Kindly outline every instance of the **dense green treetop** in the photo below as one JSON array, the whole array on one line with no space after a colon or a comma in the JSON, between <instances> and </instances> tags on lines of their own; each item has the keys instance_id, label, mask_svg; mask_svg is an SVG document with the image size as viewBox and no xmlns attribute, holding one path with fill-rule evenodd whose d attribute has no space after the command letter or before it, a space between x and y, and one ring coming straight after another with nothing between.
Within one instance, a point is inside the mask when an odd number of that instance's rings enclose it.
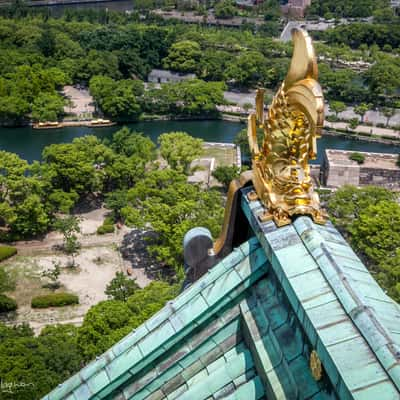
<instances>
[{"instance_id":1,"label":"dense green treetop","mask_svg":"<svg viewBox=\"0 0 400 400\"><path fill-rule=\"evenodd\" d=\"M170 133L165 133L160 135L158 141L160 145L160 154L168 163L171 168L184 173L189 173L190 163L195 159L200 157L203 152L203 140L194 138L184 132L172 132Z\"/></svg>"},{"instance_id":2,"label":"dense green treetop","mask_svg":"<svg viewBox=\"0 0 400 400\"><path fill-rule=\"evenodd\" d=\"M372 16L375 10L382 9L390 3L386 0L313 0L307 10L306 14L310 17L318 16L328 18L326 19L345 17L354 18L367 17Z\"/></svg>"},{"instance_id":3,"label":"dense green treetop","mask_svg":"<svg viewBox=\"0 0 400 400\"><path fill-rule=\"evenodd\" d=\"M344 186L336 191L330 198L328 202L328 210L332 221L345 235L355 249L360 254L368 268L373 272L381 285L395 301L400 302L399 267L399 254L398 245L400 241L400 207L396 194L382 188L370 186L359 189L353 186Z\"/></svg>"},{"instance_id":4,"label":"dense green treetop","mask_svg":"<svg viewBox=\"0 0 400 400\"><path fill-rule=\"evenodd\" d=\"M175 70L182 72L194 72L198 69L198 64L202 56L201 49L200 45L196 42L187 40L174 43L171 47L169 51L168 55L163 61L163 66L168 69Z\"/></svg>"}]
</instances>

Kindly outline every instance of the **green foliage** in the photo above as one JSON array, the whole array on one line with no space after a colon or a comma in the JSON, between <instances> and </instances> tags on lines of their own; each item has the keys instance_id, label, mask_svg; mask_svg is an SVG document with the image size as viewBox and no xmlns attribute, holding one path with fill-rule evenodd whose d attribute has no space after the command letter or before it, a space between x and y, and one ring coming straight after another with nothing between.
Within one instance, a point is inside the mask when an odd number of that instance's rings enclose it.
<instances>
[{"instance_id":1,"label":"green foliage","mask_svg":"<svg viewBox=\"0 0 400 400\"><path fill-rule=\"evenodd\" d=\"M15 300L3 294L0 294L0 313L13 311L17 309L17 304Z\"/></svg>"},{"instance_id":2,"label":"green foliage","mask_svg":"<svg viewBox=\"0 0 400 400\"><path fill-rule=\"evenodd\" d=\"M238 132L238 133L234 139L234 143L239 146L240 146L241 152L244 156L250 156L250 152L247 129L242 129L242 130ZM264 133L263 129L257 129L257 138L259 146L262 144L264 137Z\"/></svg>"},{"instance_id":3,"label":"green foliage","mask_svg":"<svg viewBox=\"0 0 400 400\"><path fill-rule=\"evenodd\" d=\"M328 30L321 36L330 44L345 44L353 48L358 48L363 45L371 46L375 45L382 47L386 44L388 44L395 48L399 47L400 43L400 26L397 24L393 25L391 24L377 24L361 23L343 24L339 25L333 29Z\"/></svg>"},{"instance_id":4,"label":"green foliage","mask_svg":"<svg viewBox=\"0 0 400 400\"><path fill-rule=\"evenodd\" d=\"M361 123L365 122L364 121L364 117L366 113L371 107L371 105L370 104L362 103L354 107L354 112L359 115L360 115L361 119Z\"/></svg>"},{"instance_id":5,"label":"green foliage","mask_svg":"<svg viewBox=\"0 0 400 400\"><path fill-rule=\"evenodd\" d=\"M140 81L126 80L116 81L109 77L105 76L93 76L89 83L90 91L94 98L97 104L106 116L123 121L134 121L138 119L141 113L141 107L137 98L143 93L143 83Z\"/></svg>"},{"instance_id":6,"label":"green foliage","mask_svg":"<svg viewBox=\"0 0 400 400\"><path fill-rule=\"evenodd\" d=\"M384 260L379 263L379 271L377 275L377 279L381 286L387 289L387 294L391 297L398 303L400 303L400 252L398 248L391 257L385 257Z\"/></svg>"},{"instance_id":7,"label":"green foliage","mask_svg":"<svg viewBox=\"0 0 400 400\"><path fill-rule=\"evenodd\" d=\"M59 307L76 304L79 304L79 299L76 295L69 293L52 293L52 294L37 296L32 298L31 304L32 308L42 308L55 307Z\"/></svg>"},{"instance_id":8,"label":"green foliage","mask_svg":"<svg viewBox=\"0 0 400 400\"><path fill-rule=\"evenodd\" d=\"M61 266L59 262L54 262L53 260L53 268L47 269L43 271L42 270L41 276L45 278L49 279L50 283L43 285L43 287L47 287L53 290L57 289L59 288L61 284L58 280L59 276L61 273Z\"/></svg>"},{"instance_id":9,"label":"green foliage","mask_svg":"<svg viewBox=\"0 0 400 400\"><path fill-rule=\"evenodd\" d=\"M125 302L116 300L103 301L91 307L85 316L83 323L78 334L78 344L85 360L88 361L107 350L115 343L131 331L134 327L129 324L132 313L130 309Z\"/></svg>"},{"instance_id":10,"label":"green foliage","mask_svg":"<svg viewBox=\"0 0 400 400\"><path fill-rule=\"evenodd\" d=\"M328 210L331 218L336 226L348 232L350 226L359 216L362 210L367 208L371 204L375 204L381 201L395 201L395 195L391 192L382 188L372 186L368 186L358 189L353 186L347 185L338 189L330 199L328 203Z\"/></svg>"},{"instance_id":11,"label":"green foliage","mask_svg":"<svg viewBox=\"0 0 400 400\"><path fill-rule=\"evenodd\" d=\"M155 144L149 138L144 136L143 133L135 132L126 127L124 127L113 134L112 142L110 148L118 154L120 154L129 157L135 156L140 158L147 162L155 159L156 155L155 148L156 150Z\"/></svg>"},{"instance_id":12,"label":"green foliage","mask_svg":"<svg viewBox=\"0 0 400 400\"><path fill-rule=\"evenodd\" d=\"M110 224L103 223L102 225L97 228L97 234L101 235L109 233L113 233L115 229L114 225L112 223Z\"/></svg>"},{"instance_id":13,"label":"green foliage","mask_svg":"<svg viewBox=\"0 0 400 400\"><path fill-rule=\"evenodd\" d=\"M171 115L172 117L183 116L189 117L200 116L214 116L218 115L216 105L225 103L223 93L226 87L224 83L218 82L206 82L196 79L175 83L162 84L160 88L147 90L144 95L143 102L143 106L145 111L150 113Z\"/></svg>"},{"instance_id":14,"label":"green foliage","mask_svg":"<svg viewBox=\"0 0 400 400\"><path fill-rule=\"evenodd\" d=\"M349 127L352 129L358 128L356 127L359 125L359 121L358 118L352 118L353 119L350 119L349 123Z\"/></svg>"},{"instance_id":15,"label":"green foliage","mask_svg":"<svg viewBox=\"0 0 400 400\"><path fill-rule=\"evenodd\" d=\"M352 243L375 264L379 264L383 259L394 257L396 251L400 242L400 206L395 201L380 201L375 204L370 204L364 209L360 213L357 219L355 219L349 228L349 231L352 236Z\"/></svg>"},{"instance_id":16,"label":"green foliage","mask_svg":"<svg viewBox=\"0 0 400 400\"><path fill-rule=\"evenodd\" d=\"M0 268L0 293L11 291L15 289L15 279L12 278L8 272L4 268Z\"/></svg>"},{"instance_id":17,"label":"green foliage","mask_svg":"<svg viewBox=\"0 0 400 400\"><path fill-rule=\"evenodd\" d=\"M68 216L61 218L56 219L53 225L54 229L62 233L64 242L63 247L66 253L73 255L79 251L80 245L76 233L80 233L80 227L79 225L80 219L73 215L68 215Z\"/></svg>"},{"instance_id":18,"label":"green foliage","mask_svg":"<svg viewBox=\"0 0 400 400\"><path fill-rule=\"evenodd\" d=\"M85 361L89 361L109 348L127 334L144 322L163 307L167 301L175 297L178 293L179 289L177 285L173 286L161 281L154 281L144 288L136 290L133 295L128 298L127 302L116 300L111 300L103 301L90 308L84 319L83 323L79 330L77 337L78 344Z\"/></svg>"},{"instance_id":19,"label":"green foliage","mask_svg":"<svg viewBox=\"0 0 400 400\"><path fill-rule=\"evenodd\" d=\"M200 46L196 41L185 40L173 44L170 49L167 57L163 60L163 64L165 68L182 72L195 72L197 68L202 55Z\"/></svg>"},{"instance_id":20,"label":"green foliage","mask_svg":"<svg viewBox=\"0 0 400 400\"><path fill-rule=\"evenodd\" d=\"M107 286L105 292L109 299L117 300L121 301L125 301L139 289L139 287L134 279L127 277L124 273L120 272L116 272L116 275Z\"/></svg>"},{"instance_id":21,"label":"green foliage","mask_svg":"<svg viewBox=\"0 0 400 400\"><path fill-rule=\"evenodd\" d=\"M3 382L22 382L26 384L14 388L12 393L2 392L1 398L5 400L26 400L39 399L52 390L55 386L68 378L82 367L82 358L76 343L77 328L71 325L64 325L50 326L43 329L40 335L35 337L32 330L26 325L22 325L14 327L7 327L0 323L0 374Z\"/></svg>"},{"instance_id":22,"label":"green foliage","mask_svg":"<svg viewBox=\"0 0 400 400\"><path fill-rule=\"evenodd\" d=\"M59 120L64 112L65 101L57 94L40 93L35 99L32 106L32 118L36 121L55 121Z\"/></svg>"},{"instance_id":23,"label":"green foliage","mask_svg":"<svg viewBox=\"0 0 400 400\"><path fill-rule=\"evenodd\" d=\"M138 290L128 299L127 304L132 313L131 323L136 327L142 324L163 307L165 306L168 301L176 297L179 293L179 285L169 285L168 283L160 281L154 281L144 288L145 289Z\"/></svg>"},{"instance_id":24,"label":"green foliage","mask_svg":"<svg viewBox=\"0 0 400 400\"><path fill-rule=\"evenodd\" d=\"M172 132L170 133L165 133L160 135L158 141L160 145L160 154L168 163L172 169L188 174L189 172L190 163L195 159L201 156L203 152L203 140L194 138L184 132Z\"/></svg>"},{"instance_id":25,"label":"green foliage","mask_svg":"<svg viewBox=\"0 0 400 400\"><path fill-rule=\"evenodd\" d=\"M187 183L187 177L183 174L171 169L156 171L150 171L134 187L128 191L128 203L121 211L122 216L128 225L142 227L148 224L159 234L159 243L149 246L150 251L154 252L159 260L169 266L174 267L178 272L183 264L182 253L182 241L185 233L190 229L197 226L207 227L216 238L222 225L223 212L221 195L216 190L202 191L198 186Z\"/></svg>"},{"instance_id":26,"label":"green foliage","mask_svg":"<svg viewBox=\"0 0 400 400\"><path fill-rule=\"evenodd\" d=\"M217 3L216 4L214 8L214 13L216 17L217 18L224 19L231 18L238 14L238 10L235 6L235 2L231 0L222 0Z\"/></svg>"},{"instance_id":27,"label":"green foliage","mask_svg":"<svg viewBox=\"0 0 400 400\"><path fill-rule=\"evenodd\" d=\"M313 0L307 10L307 16L318 16L328 18L342 18L340 17L354 18L367 17L372 16L373 12L383 7L387 2L383 0L379 1L371 0Z\"/></svg>"},{"instance_id":28,"label":"green foliage","mask_svg":"<svg viewBox=\"0 0 400 400\"><path fill-rule=\"evenodd\" d=\"M6 259L11 257L17 253L17 249L14 247L10 246L6 246L2 245L1 247L0 245L0 261L2 261Z\"/></svg>"},{"instance_id":29,"label":"green foliage","mask_svg":"<svg viewBox=\"0 0 400 400\"><path fill-rule=\"evenodd\" d=\"M349 154L349 159L355 161L359 164L363 164L365 160L365 156L363 154L356 152Z\"/></svg>"},{"instance_id":30,"label":"green foliage","mask_svg":"<svg viewBox=\"0 0 400 400\"><path fill-rule=\"evenodd\" d=\"M382 188L374 187L357 188L352 186L346 186L337 190L328 201L328 210L334 223L344 232L354 247L364 259L369 269L376 273L378 281L394 300L400 301L399 273L399 256L398 243L400 243L400 207L395 194Z\"/></svg>"},{"instance_id":31,"label":"green foliage","mask_svg":"<svg viewBox=\"0 0 400 400\"><path fill-rule=\"evenodd\" d=\"M231 181L239 177L240 173L240 169L235 165L231 165L233 166L219 166L212 172L212 176L215 178L225 186L223 187L227 190L229 187Z\"/></svg>"},{"instance_id":32,"label":"green foliage","mask_svg":"<svg viewBox=\"0 0 400 400\"><path fill-rule=\"evenodd\" d=\"M338 117L338 114L346 110L346 105L344 102L338 101L331 101L329 104L329 108L334 112L336 117Z\"/></svg>"}]
</instances>

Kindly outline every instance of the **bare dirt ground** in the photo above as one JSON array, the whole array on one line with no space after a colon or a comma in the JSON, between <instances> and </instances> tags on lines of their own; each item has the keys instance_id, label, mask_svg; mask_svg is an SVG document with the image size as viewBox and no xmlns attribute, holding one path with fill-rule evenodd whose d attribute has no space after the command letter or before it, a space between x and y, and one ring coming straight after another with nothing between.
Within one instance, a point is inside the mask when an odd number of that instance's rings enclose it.
<instances>
[{"instance_id":1,"label":"bare dirt ground","mask_svg":"<svg viewBox=\"0 0 400 400\"><path fill-rule=\"evenodd\" d=\"M72 101L72 106L66 106L64 109L65 113L81 116L85 114L92 114L95 110L93 104L93 99L88 90L84 89L79 89L75 87L71 86L65 86L63 89L63 94Z\"/></svg>"},{"instance_id":2,"label":"bare dirt ground","mask_svg":"<svg viewBox=\"0 0 400 400\"><path fill-rule=\"evenodd\" d=\"M132 230L126 227L116 229L114 233L105 235L97 235L96 230L102 223L107 210L103 209L97 209L81 215L81 232L78 236L82 247L75 261L78 267L74 268L66 267L71 257L54 248L62 243L62 235L53 231L42 240L20 242L16 244L18 255L2 263L1 267L5 268L15 279L17 283L16 290L7 294L16 299L18 306L17 312L4 319L6 323L12 324L29 323L37 334L45 325L59 323L72 323L80 326L86 313L90 307L107 298L104 292L107 285L113 278L118 271L126 272L132 265L131 260L122 257L119 249L122 242L133 239L129 234ZM62 272L59 277L61 287L55 292L66 291L78 295L80 304L72 306L42 309L32 309L30 305L34 296L51 293L50 289L42 287L48 281L41 276L42 271L53 268L53 263L60 263ZM153 279L143 267L136 266L130 269L132 279L136 279L139 286L144 287Z\"/></svg>"}]
</instances>

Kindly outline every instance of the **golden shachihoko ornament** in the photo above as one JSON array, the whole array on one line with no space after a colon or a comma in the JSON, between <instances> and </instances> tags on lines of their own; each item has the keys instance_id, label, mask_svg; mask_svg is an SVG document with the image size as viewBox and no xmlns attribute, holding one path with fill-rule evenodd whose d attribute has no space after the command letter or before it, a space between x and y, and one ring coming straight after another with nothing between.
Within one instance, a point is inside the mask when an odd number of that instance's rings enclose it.
<instances>
[{"instance_id":1,"label":"golden shachihoko ornament","mask_svg":"<svg viewBox=\"0 0 400 400\"><path fill-rule=\"evenodd\" d=\"M293 56L288 74L275 96L269 109L268 114L264 116L264 89L258 89L256 97L256 112L249 115L248 124L248 134L251 153L253 174L252 179L258 197L264 205L266 210L262 217L263 220L273 219L279 227L291 223L291 217L298 215L310 215L316 223L324 224L325 216L320 206L318 194L314 192L310 172L309 160L317 158L316 139L320 136L324 119L324 104L322 91L318 81L318 71L315 53L311 39L307 33L300 29L293 29L292 34L294 45ZM259 145L257 141L257 129L263 130L263 143Z\"/></svg>"}]
</instances>

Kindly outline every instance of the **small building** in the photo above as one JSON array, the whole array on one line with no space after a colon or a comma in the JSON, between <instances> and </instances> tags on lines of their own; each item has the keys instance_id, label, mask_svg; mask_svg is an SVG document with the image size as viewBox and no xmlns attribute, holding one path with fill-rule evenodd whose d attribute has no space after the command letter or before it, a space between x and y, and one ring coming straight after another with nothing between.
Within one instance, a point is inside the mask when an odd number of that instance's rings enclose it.
<instances>
[{"instance_id":1,"label":"small building","mask_svg":"<svg viewBox=\"0 0 400 400\"><path fill-rule=\"evenodd\" d=\"M157 83L175 83L196 78L196 75L192 73L188 74L185 74L174 72L167 70L157 69L153 69L148 76L148 82Z\"/></svg>"},{"instance_id":2,"label":"small building","mask_svg":"<svg viewBox=\"0 0 400 400\"><path fill-rule=\"evenodd\" d=\"M348 158L354 152L348 151L326 149L324 163L322 170L322 181L325 186L335 188L348 184L356 186L372 185L384 187L391 190L400 190L400 168L397 166L398 154L374 153L359 152L364 156L364 160L361 164Z\"/></svg>"}]
</instances>

